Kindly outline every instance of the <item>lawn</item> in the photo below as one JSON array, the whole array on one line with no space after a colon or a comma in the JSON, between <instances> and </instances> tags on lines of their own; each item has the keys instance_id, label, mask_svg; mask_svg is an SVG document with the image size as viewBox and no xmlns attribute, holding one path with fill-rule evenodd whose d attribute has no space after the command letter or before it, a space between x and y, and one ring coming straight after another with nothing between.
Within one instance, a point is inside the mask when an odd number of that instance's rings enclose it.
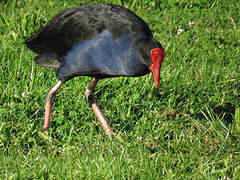
<instances>
[{"instance_id":1,"label":"lawn","mask_svg":"<svg viewBox=\"0 0 240 180\"><path fill-rule=\"evenodd\" d=\"M66 1L48 0L1 0L0 5L0 157L0 179L222 179L240 179L240 18L240 2L236 0L220 1L215 0L141 1L102 0L94 1L72 0ZM43 123L45 99L48 92L57 82L54 70L40 67L33 62L34 54L23 45L24 40L34 34L50 20L53 16L63 9L93 2L102 2L118 4L129 8L145 20L150 27L155 38L161 42L166 51L166 55L161 72L161 78L159 88L155 89L153 79L150 75L136 78L114 78L101 80L95 94L99 105L116 133L121 137L121 141L107 136L85 100L84 91L92 78L86 77L78 77L67 82L60 89L53 107L50 129L46 135L41 133Z\"/></svg>"}]
</instances>

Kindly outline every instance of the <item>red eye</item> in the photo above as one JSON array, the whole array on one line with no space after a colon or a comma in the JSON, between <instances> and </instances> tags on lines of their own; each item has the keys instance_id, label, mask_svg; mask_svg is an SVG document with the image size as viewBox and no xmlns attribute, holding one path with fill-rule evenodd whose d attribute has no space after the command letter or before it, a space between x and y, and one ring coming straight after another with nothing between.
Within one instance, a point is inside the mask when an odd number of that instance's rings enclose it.
<instances>
[{"instance_id":1,"label":"red eye","mask_svg":"<svg viewBox=\"0 0 240 180\"><path fill-rule=\"evenodd\" d=\"M161 48L163 57L165 57L165 51L162 49Z\"/></svg>"}]
</instances>

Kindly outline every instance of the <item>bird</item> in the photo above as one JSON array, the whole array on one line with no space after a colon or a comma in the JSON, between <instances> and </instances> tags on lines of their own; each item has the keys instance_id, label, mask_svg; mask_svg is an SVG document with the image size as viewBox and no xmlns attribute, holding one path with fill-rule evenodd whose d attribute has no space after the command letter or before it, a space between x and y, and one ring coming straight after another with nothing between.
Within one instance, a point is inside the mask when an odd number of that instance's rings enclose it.
<instances>
[{"instance_id":1,"label":"bird","mask_svg":"<svg viewBox=\"0 0 240 180\"><path fill-rule=\"evenodd\" d=\"M85 94L87 100L106 133L111 136L114 136L114 132L111 127L108 121L104 116L99 107L94 97L95 88L99 80L106 78L125 77L137 77L152 73L156 88L158 88L160 77L160 71L165 55L165 51L160 42L153 38L153 35L149 27L144 20L128 9L122 6L111 4L104 4L89 4L76 7L68 8L60 12L56 15L43 27L39 31L24 42L28 48L36 54L34 60L38 66L56 69L56 76L58 80L55 86L49 92L46 97L45 114L43 129L44 134L48 130L50 123L51 110L54 102L55 95L63 83L78 76L87 76L92 77L90 84L86 87Z\"/></svg>"}]
</instances>

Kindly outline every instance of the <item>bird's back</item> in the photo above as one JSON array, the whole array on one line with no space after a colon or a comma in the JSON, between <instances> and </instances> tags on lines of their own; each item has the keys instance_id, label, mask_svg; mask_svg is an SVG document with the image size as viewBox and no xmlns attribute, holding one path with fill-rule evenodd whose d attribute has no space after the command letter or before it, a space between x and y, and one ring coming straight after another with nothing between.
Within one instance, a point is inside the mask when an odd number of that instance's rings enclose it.
<instances>
[{"instance_id":1,"label":"bird's back","mask_svg":"<svg viewBox=\"0 0 240 180\"><path fill-rule=\"evenodd\" d=\"M126 34L133 37L152 37L152 33L146 23L139 17L132 12L125 8L120 6L107 4L93 4L91 5L85 5L73 8L66 9L55 16L40 32L26 40L27 47L39 55L43 55L52 58L58 58L67 54L70 49L75 45L80 42L93 39L96 35L106 30L110 31L114 39Z\"/></svg>"}]
</instances>

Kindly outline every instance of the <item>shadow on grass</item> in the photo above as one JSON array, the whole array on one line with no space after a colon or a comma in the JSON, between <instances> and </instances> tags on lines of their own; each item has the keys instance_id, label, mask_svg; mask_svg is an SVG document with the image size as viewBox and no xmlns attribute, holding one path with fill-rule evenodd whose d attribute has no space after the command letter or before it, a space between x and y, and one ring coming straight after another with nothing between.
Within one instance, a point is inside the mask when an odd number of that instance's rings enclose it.
<instances>
[{"instance_id":1,"label":"shadow on grass","mask_svg":"<svg viewBox=\"0 0 240 180\"><path fill-rule=\"evenodd\" d=\"M221 117L222 117L222 119L226 126L227 125L232 124L234 121L235 106L233 104L229 103L224 103L226 104L216 106L212 106L208 108L211 109L213 113L212 113L214 116L214 118ZM205 118L204 114L208 116L209 119L211 119L211 118L207 109L202 111L204 112L203 113L201 112L196 113L196 117L200 119Z\"/></svg>"}]
</instances>

